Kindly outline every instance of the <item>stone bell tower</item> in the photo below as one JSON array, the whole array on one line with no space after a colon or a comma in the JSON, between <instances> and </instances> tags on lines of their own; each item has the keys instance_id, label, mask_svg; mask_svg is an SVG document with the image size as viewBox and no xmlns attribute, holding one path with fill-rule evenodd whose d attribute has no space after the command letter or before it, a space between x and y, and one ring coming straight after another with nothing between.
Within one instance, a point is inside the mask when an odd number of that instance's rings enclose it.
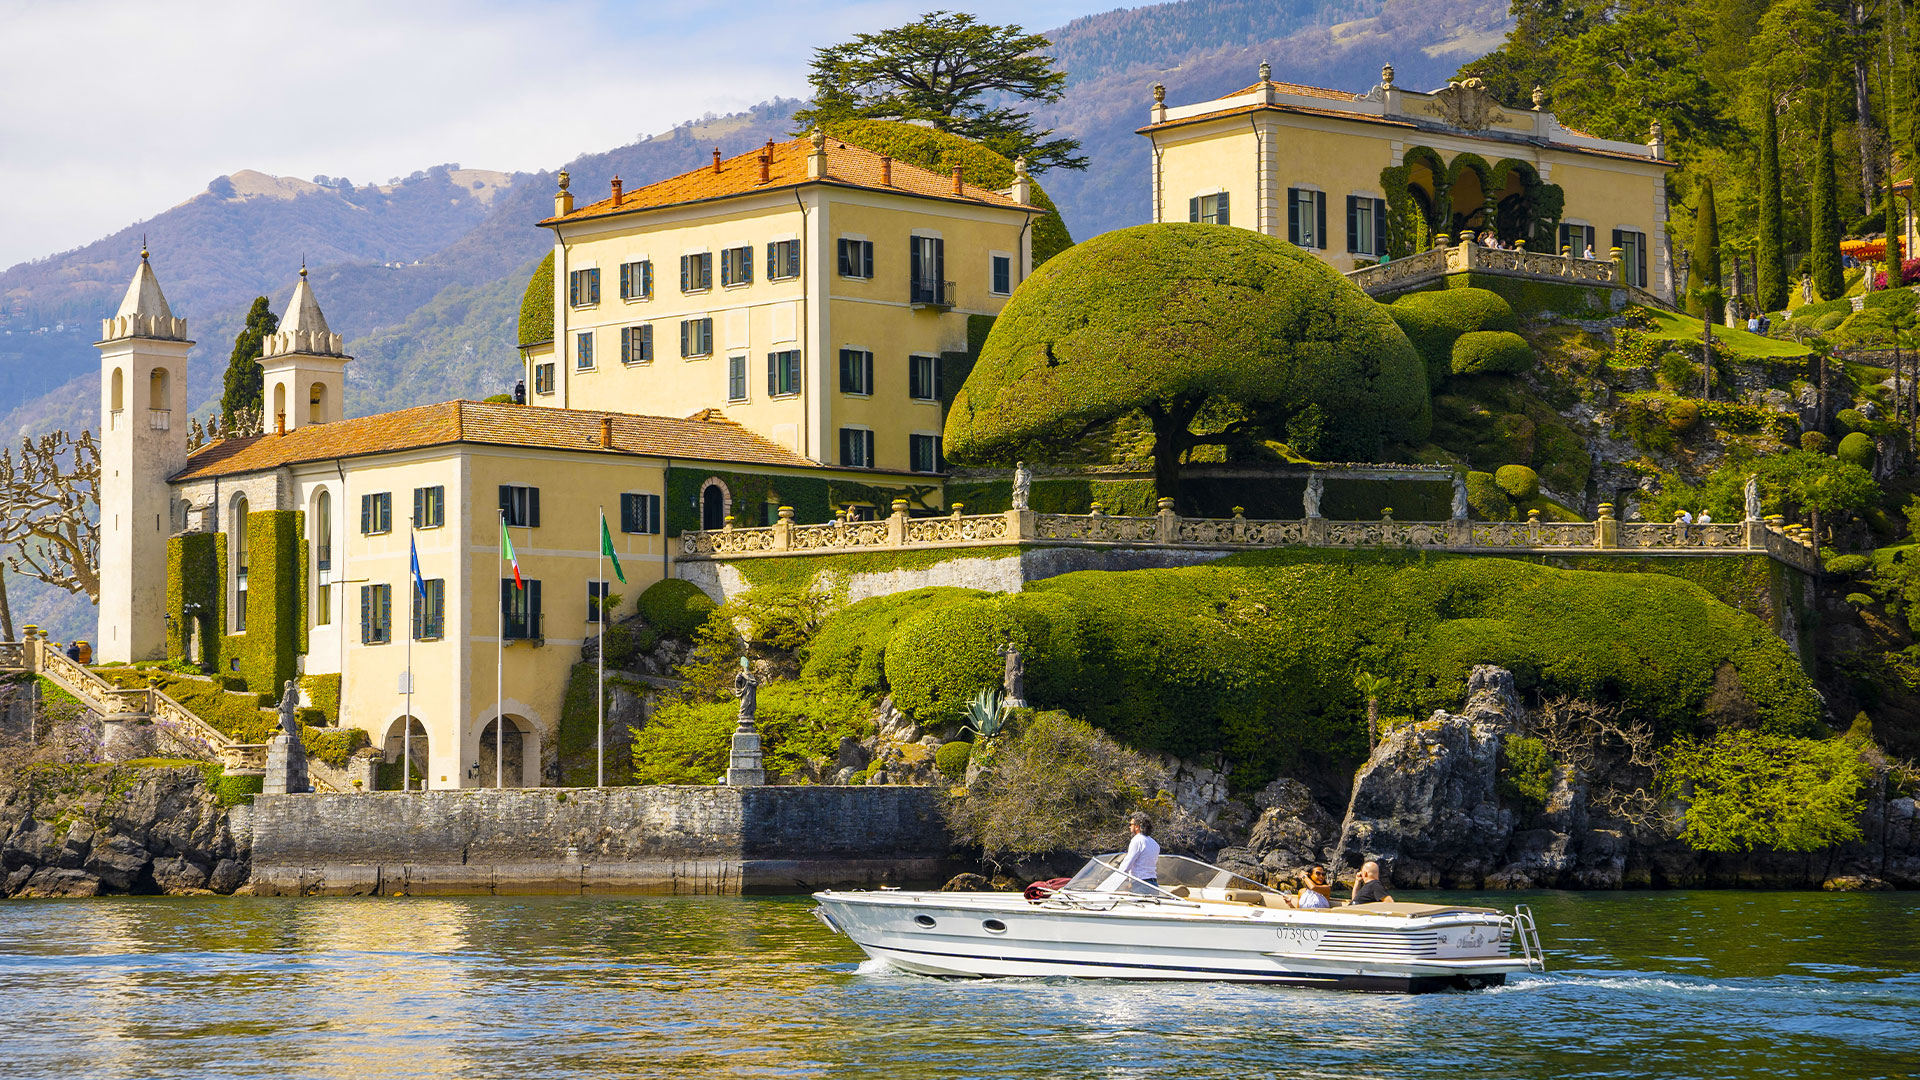
<instances>
[{"instance_id":1,"label":"stone bell tower","mask_svg":"<svg viewBox=\"0 0 1920 1080\"><path fill-rule=\"evenodd\" d=\"M103 321L102 340L96 343L102 358L99 500L100 504L99 587L97 662L130 662L166 658L166 547L170 535L184 523L176 521L168 479L184 468L187 456L187 355L194 343L186 338L186 320L174 317L142 247L140 263L116 315Z\"/></svg>"},{"instance_id":2,"label":"stone bell tower","mask_svg":"<svg viewBox=\"0 0 1920 1080\"><path fill-rule=\"evenodd\" d=\"M283 432L314 424L337 422L343 418L344 365L352 358L343 353L343 336L330 331L308 281L304 264L287 310L275 332L266 339L260 363L263 369L264 430Z\"/></svg>"}]
</instances>

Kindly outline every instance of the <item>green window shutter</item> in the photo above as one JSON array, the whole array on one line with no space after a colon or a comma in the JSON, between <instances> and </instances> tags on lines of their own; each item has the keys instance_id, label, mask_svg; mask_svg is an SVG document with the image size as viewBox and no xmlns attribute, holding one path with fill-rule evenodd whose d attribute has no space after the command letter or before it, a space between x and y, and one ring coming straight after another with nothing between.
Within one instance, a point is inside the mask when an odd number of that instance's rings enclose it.
<instances>
[{"instance_id":1,"label":"green window shutter","mask_svg":"<svg viewBox=\"0 0 1920 1080\"><path fill-rule=\"evenodd\" d=\"M843 349L839 353L840 363L840 389L842 393L855 393L852 370L853 358L853 350Z\"/></svg>"},{"instance_id":2,"label":"green window shutter","mask_svg":"<svg viewBox=\"0 0 1920 1080\"><path fill-rule=\"evenodd\" d=\"M371 623L370 586L362 586L360 590L361 625L361 639L363 644L371 641Z\"/></svg>"},{"instance_id":3,"label":"green window shutter","mask_svg":"<svg viewBox=\"0 0 1920 1080\"><path fill-rule=\"evenodd\" d=\"M683 255L680 260L681 292L690 291L690 264L691 256Z\"/></svg>"},{"instance_id":4,"label":"green window shutter","mask_svg":"<svg viewBox=\"0 0 1920 1080\"><path fill-rule=\"evenodd\" d=\"M1350 195L1346 197L1346 208L1347 252L1359 252L1359 210L1357 197Z\"/></svg>"},{"instance_id":5,"label":"green window shutter","mask_svg":"<svg viewBox=\"0 0 1920 1080\"><path fill-rule=\"evenodd\" d=\"M1201 215L1200 200L1197 196L1189 199L1189 223L1199 223Z\"/></svg>"},{"instance_id":6,"label":"green window shutter","mask_svg":"<svg viewBox=\"0 0 1920 1080\"><path fill-rule=\"evenodd\" d=\"M1379 256L1387 255L1387 212L1386 201L1382 200L1373 200L1374 228L1374 255Z\"/></svg>"},{"instance_id":7,"label":"green window shutter","mask_svg":"<svg viewBox=\"0 0 1920 1080\"><path fill-rule=\"evenodd\" d=\"M683 320L680 325L680 355L684 358L690 355L689 348L689 320Z\"/></svg>"},{"instance_id":8,"label":"green window shutter","mask_svg":"<svg viewBox=\"0 0 1920 1080\"><path fill-rule=\"evenodd\" d=\"M1313 192L1314 196L1316 219L1316 246L1320 249L1324 250L1328 248L1328 243L1326 223L1326 205L1324 192Z\"/></svg>"},{"instance_id":9,"label":"green window shutter","mask_svg":"<svg viewBox=\"0 0 1920 1080\"><path fill-rule=\"evenodd\" d=\"M528 487L527 496L528 527L540 527L540 493L538 487Z\"/></svg>"},{"instance_id":10,"label":"green window shutter","mask_svg":"<svg viewBox=\"0 0 1920 1080\"><path fill-rule=\"evenodd\" d=\"M412 515L409 522L416 527L423 521L423 505L425 489L415 488L413 492L413 500Z\"/></svg>"},{"instance_id":11,"label":"green window shutter","mask_svg":"<svg viewBox=\"0 0 1920 1080\"><path fill-rule=\"evenodd\" d=\"M597 267L589 271L590 303L597 304L600 298L600 272Z\"/></svg>"},{"instance_id":12,"label":"green window shutter","mask_svg":"<svg viewBox=\"0 0 1920 1080\"><path fill-rule=\"evenodd\" d=\"M768 353L767 359L768 396L778 395L779 388L778 353Z\"/></svg>"},{"instance_id":13,"label":"green window shutter","mask_svg":"<svg viewBox=\"0 0 1920 1080\"><path fill-rule=\"evenodd\" d=\"M1217 194L1215 223L1223 225L1230 224L1229 203L1229 193L1223 191Z\"/></svg>"},{"instance_id":14,"label":"green window shutter","mask_svg":"<svg viewBox=\"0 0 1920 1080\"><path fill-rule=\"evenodd\" d=\"M1288 242L1298 245L1300 241L1300 230L1298 189L1291 188L1287 190L1288 222Z\"/></svg>"},{"instance_id":15,"label":"green window shutter","mask_svg":"<svg viewBox=\"0 0 1920 1080\"><path fill-rule=\"evenodd\" d=\"M514 521L511 514L511 485L499 485L498 489L499 503L499 508L503 515L503 519L510 524Z\"/></svg>"},{"instance_id":16,"label":"green window shutter","mask_svg":"<svg viewBox=\"0 0 1920 1080\"><path fill-rule=\"evenodd\" d=\"M361 519L360 530L364 536L371 533L371 516L372 496L363 494L361 501Z\"/></svg>"}]
</instances>

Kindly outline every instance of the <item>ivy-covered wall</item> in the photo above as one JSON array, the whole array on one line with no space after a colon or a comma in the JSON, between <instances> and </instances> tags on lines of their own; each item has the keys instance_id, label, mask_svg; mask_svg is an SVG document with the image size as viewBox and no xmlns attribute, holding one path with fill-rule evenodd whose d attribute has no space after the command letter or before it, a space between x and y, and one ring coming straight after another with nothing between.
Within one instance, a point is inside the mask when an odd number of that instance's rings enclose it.
<instances>
[{"instance_id":1,"label":"ivy-covered wall","mask_svg":"<svg viewBox=\"0 0 1920 1080\"><path fill-rule=\"evenodd\" d=\"M337 726L339 722L342 676L337 673L325 674L308 674L301 677L299 685L306 691L313 708L317 709L323 714L328 725Z\"/></svg>"},{"instance_id":2,"label":"ivy-covered wall","mask_svg":"<svg viewBox=\"0 0 1920 1080\"><path fill-rule=\"evenodd\" d=\"M229 563L229 534L197 533L171 538L168 543L168 660L184 663L190 654L188 634L204 632L202 663L218 673L238 672L254 693L277 693L284 682L295 677L296 658L307 650L307 588L309 571L303 511L264 511L248 513L245 524L250 552L246 632L228 634L226 593ZM332 717L338 714L336 685Z\"/></svg>"}]
</instances>

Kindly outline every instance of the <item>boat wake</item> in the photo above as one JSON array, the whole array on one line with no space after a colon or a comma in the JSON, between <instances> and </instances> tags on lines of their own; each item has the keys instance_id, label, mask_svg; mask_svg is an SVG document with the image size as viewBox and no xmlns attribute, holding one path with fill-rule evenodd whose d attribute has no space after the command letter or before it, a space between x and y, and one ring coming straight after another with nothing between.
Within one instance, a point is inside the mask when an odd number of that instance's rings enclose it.
<instances>
[{"instance_id":1,"label":"boat wake","mask_svg":"<svg viewBox=\"0 0 1920 1080\"><path fill-rule=\"evenodd\" d=\"M1512 975L1503 986L1487 988L1480 993L1492 994L1538 992L1567 987L1594 988L1618 992L1671 993L1759 993L1779 991L1779 986L1739 985L1653 975L1596 975L1550 974L1546 975ZM1828 992L1825 988L1795 986L1795 993L1819 993Z\"/></svg>"}]
</instances>

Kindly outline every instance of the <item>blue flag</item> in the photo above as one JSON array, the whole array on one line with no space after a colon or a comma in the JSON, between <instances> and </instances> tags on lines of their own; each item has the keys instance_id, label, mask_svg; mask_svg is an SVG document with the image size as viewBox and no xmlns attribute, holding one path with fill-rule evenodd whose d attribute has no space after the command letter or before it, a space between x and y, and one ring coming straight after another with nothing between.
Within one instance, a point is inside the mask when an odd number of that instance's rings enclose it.
<instances>
[{"instance_id":1,"label":"blue flag","mask_svg":"<svg viewBox=\"0 0 1920 1080\"><path fill-rule=\"evenodd\" d=\"M410 536L410 554L411 572L414 589L422 601L426 600L426 592L418 558L417 546Z\"/></svg>"}]
</instances>

